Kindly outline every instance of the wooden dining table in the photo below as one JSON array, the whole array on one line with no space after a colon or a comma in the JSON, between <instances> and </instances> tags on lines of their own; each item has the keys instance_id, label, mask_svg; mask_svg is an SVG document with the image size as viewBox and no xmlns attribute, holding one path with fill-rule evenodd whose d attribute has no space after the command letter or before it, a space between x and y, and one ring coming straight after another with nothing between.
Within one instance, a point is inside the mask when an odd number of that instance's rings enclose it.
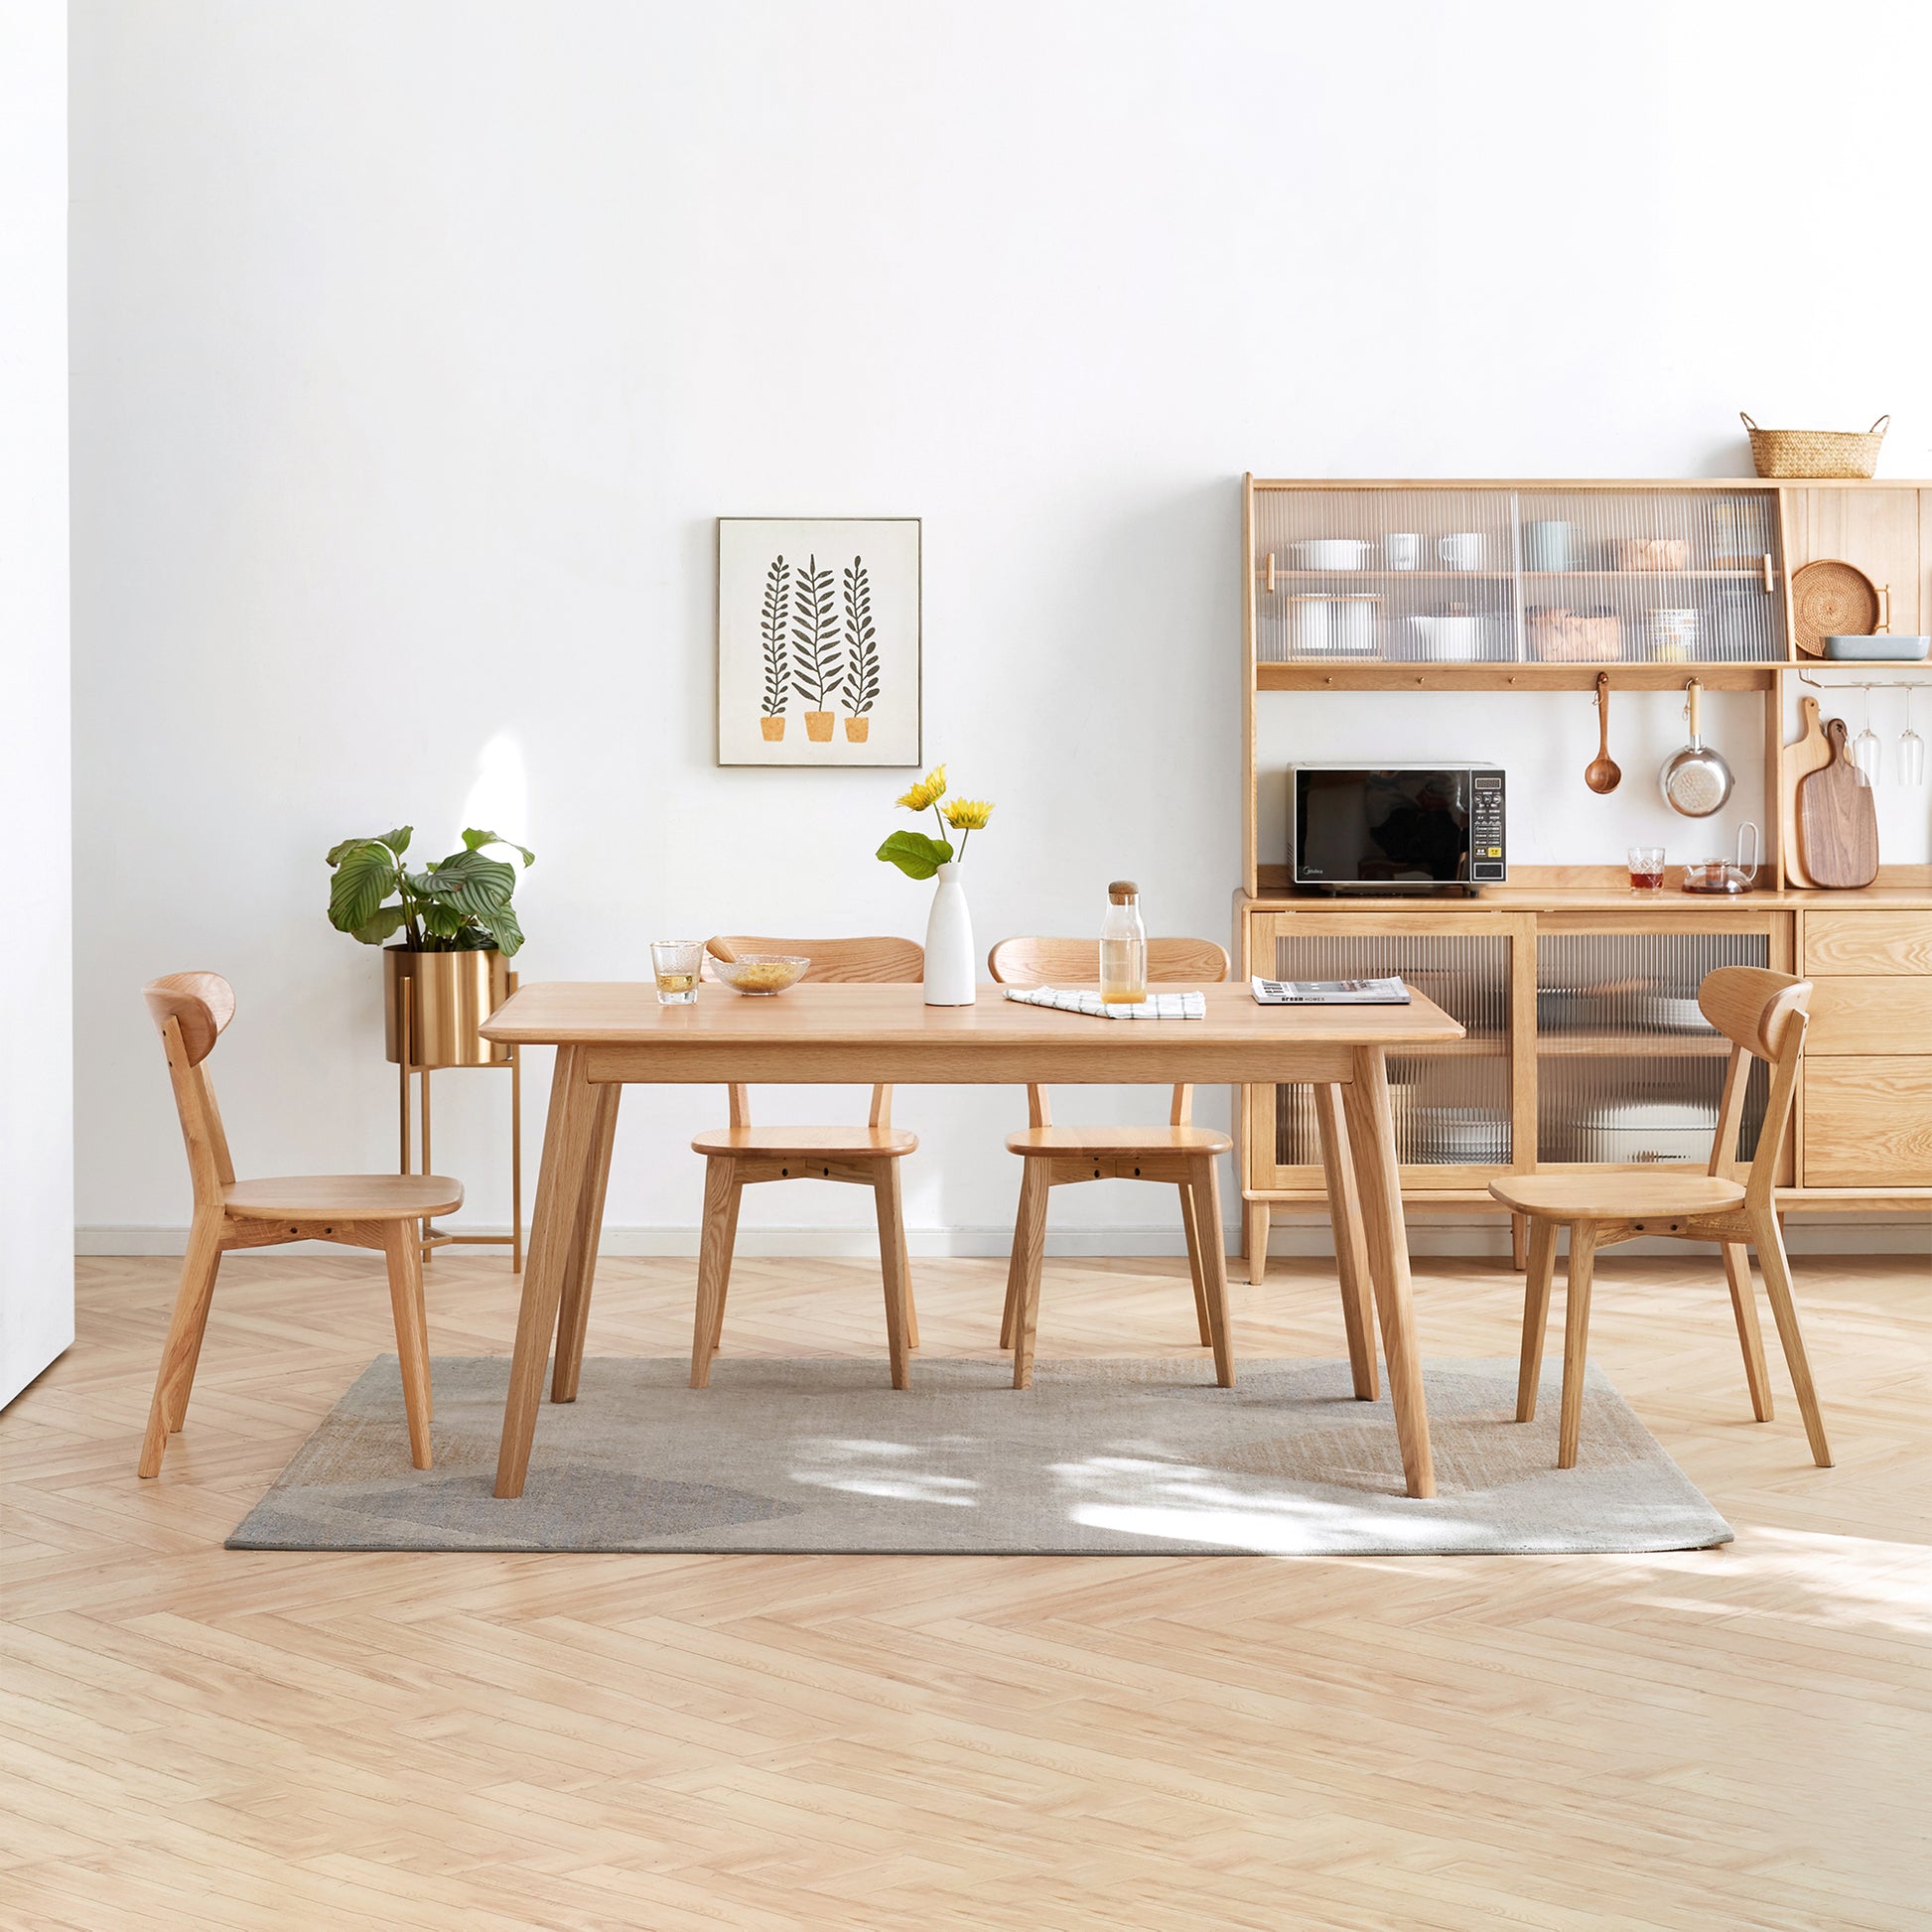
<instances>
[{"instance_id":1,"label":"wooden dining table","mask_svg":"<svg viewBox=\"0 0 1932 1932\"><path fill-rule=\"evenodd\" d=\"M1204 1019L1113 1021L1007 1000L998 986L982 985L973 1006L925 1006L919 985L803 984L773 998L747 997L707 981L692 1006L661 1006L652 983L548 982L520 986L481 1030L493 1042L557 1049L499 1453L495 1496L521 1495L560 1310L580 1336L594 1272L620 1095L625 1084L1310 1084L1313 1089L1356 1396L1370 1400L1376 1391L1369 1300L1379 1324L1408 1494L1432 1496L1434 1480L1385 1056L1461 1039L1461 1026L1414 988L1407 1006L1262 1007L1243 983L1206 986ZM1225 1299L1223 1241L1201 1241L1209 1294ZM575 1395L561 1350L553 1400ZM1203 1227L1220 1228L1218 1202L1211 1196ZM1232 1355L1217 1363L1219 1381L1233 1382Z\"/></svg>"}]
</instances>

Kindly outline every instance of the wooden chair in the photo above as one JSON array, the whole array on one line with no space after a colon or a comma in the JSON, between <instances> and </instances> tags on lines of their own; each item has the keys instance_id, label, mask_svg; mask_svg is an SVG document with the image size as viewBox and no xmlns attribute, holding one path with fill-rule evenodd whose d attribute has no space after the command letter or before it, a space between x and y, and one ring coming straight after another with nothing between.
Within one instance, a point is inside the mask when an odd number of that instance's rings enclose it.
<instances>
[{"instance_id":1,"label":"wooden chair","mask_svg":"<svg viewBox=\"0 0 1932 1932\"><path fill-rule=\"evenodd\" d=\"M1031 1380L1048 1192L1051 1187L1116 1176L1176 1184L1192 1282L1199 1341L1215 1350L1217 1373L1225 1384L1233 1377L1224 1294L1210 1294L1203 1258L1203 1242L1222 1239L1215 1159L1233 1146L1229 1135L1191 1124L1191 1085L1174 1086L1168 1126L1140 1128L1054 1127L1044 1086L1028 1085L1030 1128L1008 1137L1007 1150L1023 1158L1023 1178L1010 1266L1000 1344L1015 1353L1015 1387L1028 1387ZM1097 945L1093 939L1015 937L995 945L988 958L991 975L997 983L1029 986L1090 984L1097 979ZM1225 981L1229 965L1227 953L1214 942L1187 938L1154 938L1147 941L1149 985ZM1136 1025L1096 1020L1095 1025Z\"/></svg>"},{"instance_id":2,"label":"wooden chair","mask_svg":"<svg viewBox=\"0 0 1932 1932\"><path fill-rule=\"evenodd\" d=\"M695 1137L691 1148L706 1158L704 1209L690 1381L693 1388L708 1387L711 1361L719 1346L743 1187L752 1183L795 1179L819 1179L870 1186L874 1191L884 1284L892 1386L908 1387L907 1351L919 1346L902 1214L899 1162L918 1147L915 1135L892 1126L893 1088L876 1084L866 1127L753 1127L747 1086L734 1084L729 1089L730 1125ZM726 942L736 953L780 953L810 958L804 981L826 983L909 983L923 977L923 950L913 942L889 936L810 940L729 935Z\"/></svg>"},{"instance_id":3,"label":"wooden chair","mask_svg":"<svg viewBox=\"0 0 1932 1932\"><path fill-rule=\"evenodd\" d=\"M1646 1234L1721 1243L1755 1418L1769 1422L1773 1413L1747 1246L1755 1246L1813 1455L1821 1467L1833 1463L1792 1297L1790 1270L1775 1209L1775 1177L1806 1033L1812 983L1760 968L1728 967L1711 972L1702 983L1698 1003L1706 1018L1732 1041L1710 1162L1704 1174L1657 1171L1509 1176L1490 1183L1493 1196L1530 1217L1530 1249L1516 1420L1534 1419L1560 1224L1570 1228L1559 1467L1574 1467L1577 1459L1594 1255L1605 1247ZM1751 1057L1770 1065L1768 1099L1752 1162L1743 1180L1736 1178L1735 1154Z\"/></svg>"},{"instance_id":4,"label":"wooden chair","mask_svg":"<svg viewBox=\"0 0 1932 1932\"><path fill-rule=\"evenodd\" d=\"M153 980L142 991L163 1040L193 1179L194 1215L178 1296L162 1355L139 1464L140 1477L157 1477L169 1437L183 1426L220 1258L227 1251L313 1239L380 1250L385 1254L412 1457L415 1467L431 1467L429 1351L419 1240L423 1217L453 1212L464 1200L461 1183L438 1175L335 1175L236 1180L215 1097L204 1062L234 1014L235 1000L227 980L211 972L185 972Z\"/></svg>"}]
</instances>

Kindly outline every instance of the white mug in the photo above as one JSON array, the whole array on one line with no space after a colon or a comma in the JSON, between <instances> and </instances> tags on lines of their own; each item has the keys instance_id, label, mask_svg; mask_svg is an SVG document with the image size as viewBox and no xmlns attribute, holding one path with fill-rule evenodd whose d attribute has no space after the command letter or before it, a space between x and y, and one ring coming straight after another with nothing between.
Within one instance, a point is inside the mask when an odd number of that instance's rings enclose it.
<instances>
[{"instance_id":1,"label":"white mug","mask_svg":"<svg viewBox=\"0 0 1932 1932\"><path fill-rule=\"evenodd\" d=\"M1483 556L1483 536L1476 532L1453 533L1439 540L1438 551L1440 560L1450 570L1474 570L1481 567Z\"/></svg>"},{"instance_id":2,"label":"white mug","mask_svg":"<svg viewBox=\"0 0 1932 1932\"><path fill-rule=\"evenodd\" d=\"M1393 533L1384 537L1383 546L1386 566L1393 571L1410 571L1420 566L1422 537L1419 533Z\"/></svg>"}]
</instances>

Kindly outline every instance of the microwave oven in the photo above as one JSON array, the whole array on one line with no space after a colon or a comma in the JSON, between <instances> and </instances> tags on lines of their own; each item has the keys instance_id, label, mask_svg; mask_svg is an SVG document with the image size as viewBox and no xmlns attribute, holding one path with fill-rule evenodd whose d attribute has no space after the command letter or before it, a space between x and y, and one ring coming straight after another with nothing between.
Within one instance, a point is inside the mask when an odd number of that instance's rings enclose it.
<instances>
[{"instance_id":1,"label":"microwave oven","mask_svg":"<svg viewBox=\"0 0 1932 1932\"><path fill-rule=\"evenodd\" d=\"M1289 768L1291 878L1295 887L1408 892L1501 884L1508 878L1504 769L1490 764L1375 761L1343 764L1297 764Z\"/></svg>"}]
</instances>

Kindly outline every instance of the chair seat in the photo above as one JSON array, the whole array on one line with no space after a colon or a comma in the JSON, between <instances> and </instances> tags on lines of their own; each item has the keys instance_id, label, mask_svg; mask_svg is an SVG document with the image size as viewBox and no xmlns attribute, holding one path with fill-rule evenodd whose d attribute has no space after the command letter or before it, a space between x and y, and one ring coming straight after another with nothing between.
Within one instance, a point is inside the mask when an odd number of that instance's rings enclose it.
<instances>
[{"instance_id":1,"label":"chair seat","mask_svg":"<svg viewBox=\"0 0 1932 1932\"><path fill-rule=\"evenodd\" d=\"M888 1160L915 1153L918 1145L916 1135L900 1129L810 1125L727 1128L702 1133L690 1143L694 1152L708 1156L726 1155L767 1157L833 1157L843 1160Z\"/></svg>"},{"instance_id":2,"label":"chair seat","mask_svg":"<svg viewBox=\"0 0 1932 1932\"><path fill-rule=\"evenodd\" d=\"M1510 1175L1490 1182L1489 1191L1498 1200L1522 1212L1558 1221L1592 1220L1637 1220L1676 1215L1720 1213L1737 1207L1745 1200L1745 1186L1728 1178L1660 1169L1624 1173L1595 1172L1587 1175L1561 1174Z\"/></svg>"},{"instance_id":3,"label":"chair seat","mask_svg":"<svg viewBox=\"0 0 1932 1932\"><path fill-rule=\"evenodd\" d=\"M1162 1152L1220 1155L1232 1149L1231 1137L1217 1130L1190 1126L1099 1127L1064 1126L1034 1128L1010 1134L1006 1144L1009 1152L1026 1157L1068 1157L1139 1154Z\"/></svg>"},{"instance_id":4,"label":"chair seat","mask_svg":"<svg viewBox=\"0 0 1932 1932\"><path fill-rule=\"evenodd\" d=\"M273 1177L237 1181L223 1188L223 1203L230 1214L245 1217L361 1220L404 1220L454 1212L465 1199L461 1182L441 1175L316 1175Z\"/></svg>"}]
</instances>

